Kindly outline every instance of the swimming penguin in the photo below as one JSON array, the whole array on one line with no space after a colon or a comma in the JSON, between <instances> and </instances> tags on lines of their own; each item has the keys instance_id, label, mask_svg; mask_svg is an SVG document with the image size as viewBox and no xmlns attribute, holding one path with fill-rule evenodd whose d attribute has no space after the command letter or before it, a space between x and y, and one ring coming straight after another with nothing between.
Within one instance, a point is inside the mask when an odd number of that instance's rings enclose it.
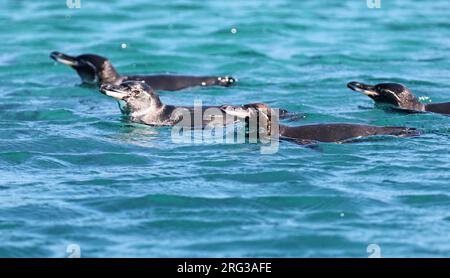
<instances>
[{"instance_id":1,"label":"swimming penguin","mask_svg":"<svg viewBox=\"0 0 450 278\"><path fill-rule=\"evenodd\" d=\"M115 69L111 63L107 58L93 54L85 54L74 57L55 51L50 54L50 57L56 61L69 66L76 70L83 82L88 83L95 83L99 84L106 83L116 84L117 85L127 80L144 81L155 90L161 90L174 91L196 86L211 86L215 85L227 87L233 85L236 81L234 77L202 76L164 75L120 75Z\"/></svg>"},{"instance_id":2,"label":"swimming penguin","mask_svg":"<svg viewBox=\"0 0 450 278\"><path fill-rule=\"evenodd\" d=\"M393 126L378 126L355 124L337 123L333 124L320 124L297 126L287 126L276 123L278 127L279 138L295 142L302 145L308 145L320 142L330 142L341 143L352 142L352 139L358 139L364 137L386 135L398 136L402 137L419 135L419 132L413 128ZM258 133L267 136L271 136L272 130L277 130L272 126L275 124L272 120L272 115L274 110L265 104L260 103L255 105L231 106L223 106L222 110L230 114L241 118L245 118L248 123L248 118L259 117L258 121L262 125L257 125Z\"/></svg>"},{"instance_id":3,"label":"swimming penguin","mask_svg":"<svg viewBox=\"0 0 450 278\"><path fill-rule=\"evenodd\" d=\"M420 103L418 100L408 88L398 83L381 83L373 86L358 82L348 82L347 87L353 90L368 96L377 103L387 104L394 108L407 112L431 112L450 115L450 102L427 104Z\"/></svg>"},{"instance_id":4,"label":"swimming penguin","mask_svg":"<svg viewBox=\"0 0 450 278\"><path fill-rule=\"evenodd\" d=\"M193 127L203 127L207 125L226 125L238 121L230 117L226 117L226 113L222 111L220 106L202 106L200 111L202 118L200 123L194 122L195 107L190 107L167 105L162 103L158 95L147 83L138 81L126 81L118 85L105 83L100 86L100 92L116 99L121 102L125 102L125 106L121 108L122 112L128 115L132 121L144 124L157 126L174 125L180 123L184 117L190 117L189 125ZM296 114L281 109L281 118L289 118ZM203 115L207 109L213 114L208 114L207 120L203 119Z\"/></svg>"}]
</instances>

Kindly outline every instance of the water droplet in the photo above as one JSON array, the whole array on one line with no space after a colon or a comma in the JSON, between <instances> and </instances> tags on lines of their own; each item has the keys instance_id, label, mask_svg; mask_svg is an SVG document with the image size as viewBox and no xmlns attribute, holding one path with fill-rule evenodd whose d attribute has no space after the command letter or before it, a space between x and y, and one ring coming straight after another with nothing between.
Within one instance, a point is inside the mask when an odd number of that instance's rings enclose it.
<instances>
[{"instance_id":1,"label":"water droplet","mask_svg":"<svg viewBox=\"0 0 450 278\"><path fill-rule=\"evenodd\" d=\"M236 34L237 33L237 29L233 27L232 29L231 27L231 32L232 34Z\"/></svg>"},{"instance_id":2,"label":"water droplet","mask_svg":"<svg viewBox=\"0 0 450 278\"><path fill-rule=\"evenodd\" d=\"M126 43L122 43L121 46L122 50L123 49L127 48L127 44Z\"/></svg>"}]
</instances>

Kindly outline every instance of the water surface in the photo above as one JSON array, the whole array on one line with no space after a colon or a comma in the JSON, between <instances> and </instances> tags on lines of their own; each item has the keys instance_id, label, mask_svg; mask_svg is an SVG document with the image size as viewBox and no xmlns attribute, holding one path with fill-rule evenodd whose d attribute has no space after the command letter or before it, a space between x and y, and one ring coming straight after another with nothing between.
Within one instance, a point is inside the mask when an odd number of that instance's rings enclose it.
<instances>
[{"instance_id":1,"label":"water surface","mask_svg":"<svg viewBox=\"0 0 450 278\"><path fill-rule=\"evenodd\" d=\"M24 1L2 0L0 14L0 257L65 257L68 244L79 244L82 257L268 257L367 257L366 247L376 243L385 257L450 256L450 169L449 117L435 114L401 114L375 109L371 100L346 88L347 81L356 80L372 83L388 81L405 83L419 96L433 102L450 101L450 5L448 1L382 1L381 9L369 9L364 1L172 1L81 1L81 9L68 9L65 1ZM239 85L232 88L197 88L176 92L160 92L165 103L193 105L194 99L201 99L205 105L234 104L260 102L307 114L298 124L342 122L382 125L405 125L421 129L425 135L415 138L383 138L352 144L321 144L314 150L283 141L276 155L262 155L258 144L174 144L170 138L170 129L131 124L121 116L116 103L89 86L82 86L74 71L51 60L47 55L55 50L71 54L96 53L108 56L119 71L125 73L231 74L239 79Z\"/></svg>"}]
</instances>

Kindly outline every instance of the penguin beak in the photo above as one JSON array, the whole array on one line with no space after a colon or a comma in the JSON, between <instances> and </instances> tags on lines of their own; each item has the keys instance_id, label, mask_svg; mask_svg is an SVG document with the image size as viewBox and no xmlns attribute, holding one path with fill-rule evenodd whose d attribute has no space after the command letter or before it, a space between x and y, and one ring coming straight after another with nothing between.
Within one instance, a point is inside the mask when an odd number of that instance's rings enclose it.
<instances>
[{"instance_id":1,"label":"penguin beak","mask_svg":"<svg viewBox=\"0 0 450 278\"><path fill-rule=\"evenodd\" d=\"M56 61L69 66L78 66L79 64L75 57L70 56L56 51L55 51L50 54L50 58L51 58Z\"/></svg>"},{"instance_id":2,"label":"penguin beak","mask_svg":"<svg viewBox=\"0 0 450 278\"><path fill-rule=\"evenodd\" d=\"M363 83L352 81L347 84L347 87L354 91L360 92L361 93L370 97L374 97L379 96L379 93L375 91L375 86L368 85Z\"/></svg>"},{"instance_id":3,"label":"penguin beak","mask_svg":"<svg viewBox=\"0 0 450 278\"><path fill-rule=\"evenodd\" d=\"M101 93L114 98L118 100L123 100L127 97L128 93L127 91L123 89L120 85L106 84L102 84L99 89Z\"/></svg>"},{"instance_id":4,"label":"penguin beak","mask_svg":"<svg viewBox=\"0 0 450 278\"><path fill-rule=\"evenodd\" d=\"M244 118L242 119L249 117L251 114L251 110L247 109L246 109L242 106L223 105L219 108L225 113L234 116L238 118Z\"/></svg>"},{"instance_id":5,"label":"penguin beak","mask_svg":"<svg viewBox=\"0 0 450 278\"><path fill-rule=\"evenodd\" d=\"M256 103L254 104L248 104L240 106L225 105L220 107L221 110L226 113L235 117L244 119L253 117L258 114L261 115L267 119L269 119L268 112L269 107L263 104Z\"/></svg>"}]
</instances>

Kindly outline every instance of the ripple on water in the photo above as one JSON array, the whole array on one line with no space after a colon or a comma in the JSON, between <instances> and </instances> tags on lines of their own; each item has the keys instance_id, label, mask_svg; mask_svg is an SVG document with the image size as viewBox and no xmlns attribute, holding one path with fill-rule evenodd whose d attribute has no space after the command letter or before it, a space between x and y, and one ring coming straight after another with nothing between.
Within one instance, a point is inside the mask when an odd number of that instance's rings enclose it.
<instances>
[{"instance_id":1,"label":"ripple on water","mask_svg":"<svg viewBox=\"0 0 450 278\"><path fill-rule=\"evenodd\" d=\"M366 1L337 1L325 4L320 1L214 1L201 4L191 0L166 3L146 0L96 2L82 1L82 9L68 9L63 1L5 1L0 16L8 28L0 28L1 47L0 64L0 257L65 257L67 244L80 244L82 257L219 257L268 257L367 257L366 248L371 242L380 245L384 257L446 256L450 251L449 146L449 117L425 113L409 115L381 109L368 98L345 87L346 82L357 80L369 83L396 82L406 84L418 96L434 102L448 101L450 82L448 1L440 0L425 4L418 1L383 1L383 9L367 9ZM158 92L166 104L193 105L193 99L201 99L205 105L237 104L261 102L304 114L300 120L284 124L297 125L336 122L408 126L419 129L424 134L413 138L378 137L349 144L321 144L304 147L282 141L276 154L262 156L260 144L176 144L171 139L171 128L156 128L131 123L121 116L116 102L98 92L96 86L80 85L80 80L73 70L48 58L50 51L61 51L69 54L98 53L108 57L119 72L140 74L168 72L197 75L231 75L239 79L238 86L230 88L194 88L179 92Z\"/></svg>"}]
</instances>

